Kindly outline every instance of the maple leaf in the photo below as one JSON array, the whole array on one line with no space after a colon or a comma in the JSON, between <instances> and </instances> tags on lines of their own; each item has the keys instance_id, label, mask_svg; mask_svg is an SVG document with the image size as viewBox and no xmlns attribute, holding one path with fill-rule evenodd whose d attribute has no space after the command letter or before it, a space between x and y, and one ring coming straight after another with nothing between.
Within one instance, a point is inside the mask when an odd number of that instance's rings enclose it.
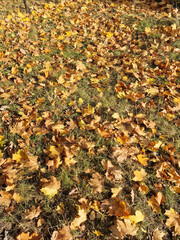
<instances>
[{"instance_id":1,"label":"maple leaf","mask_svg":"<svg viewBox=\"0 0 180 240\"><path fill-rule=\"evenodd\" d=\"M9 206L11 202L12 198L12 195L9 193L5 191L0 191L0 204L4 205L5 206Z\"/></svg>"},{"instance_id":2,"label":"maple leaf","mask_svg":"<svg viewBox=\"0 0 180 240\"><path fill-rule=\"evenodd\" d=\"M51 175L50 180L44 179L46 178L41 179L41 181L43 184L42 183L42 188L40 190L46 195L50 197L48 198L52 198L55 195L57 194L58 190L60 187L60 182L58 181L57 180L53 175L52 177Z\"/></svg>"},{"instance_id":3,"label":"maple leaf","mask_svg":"<svg viewBox=\"0 0 180 240\"><path fill-rule=\"evenodd\" d=\"M153 233L152 240L163 240L163 235L164 237L165 233L161 231L160 232L158 228L156 229L155 229Z\"/></svg>"},{"instance_id":4,"label":"maple leaf","mask_svg":"<svg viewBox=\"0 0 180 240\"><path fill-rule=\"evenodd\" d=\"M137 231L138 231L138 227L136 225L132 224L130 220L128 219L124 219L124 221L118 220L117 221L115 225L111 227L110 228L111 232L112 230L112 236L116 239L122 240L127 235L135 236Z\"/></svg>"},{"instance_id":5,"label":"maple leaf","mask_svg":"<svg viewBox=\"0 0 180 240\"><path fill-rule=\"evenodd\" d=\"M125 147L119 147L117 144L116 146L111 148L112 156L113 158L114 156L115 160L116 158L118 163L122 163L123 161L127 159L128 153L128 149Z\"/></svg>"},{"instance_id":6,"label":"maple leaf","mask_svg":"<svg viewBox=\"0 0 180 240\"><path fill-rule=\"evenodd\" d=\"M149 190L148 186L144 183L140 183L139 189L141 193L146 194L150 191Z\"/></svg>"},{"instance_id":7,"label":"maple leaf","mask_svg":"<svg viewBox=\"0 0 180 240\"><path fill-rule=\"evenodd\" d=\"M110 197L112 198L115 198L119 193L122 189L122 187L118 187L120 188L111 188L111 192L114 194Z\"/></svg>"},{"instance_id":8,"label":"maple leaf","mask_svg":"<svg viewBox=\"0 0 180 240\"><path fill-rule=\"evenodd\" d=\"M92 192L95 193L101 193L103 189L103 185L104 181L102 176L97 172L96 172L92 174L92 178L90 180L90 185L93 187Z\"/></svg>"},{"instance_id":9,"label":"maple leaf","mask_svg":"<svg viewBox=\"0 0 180 240\"><path fill-rule=\"evenodd\" d=\"M22 232L21 234L17 236L16 240L39 240L39 237L37 233L36 232L30 235L29 232L27 233Z\"/></svg>"},{"instance_id":10,"label":"maple leaf","mask_svg":"<svg viewBox=\"0 0 180 240\"><path fill-rule=\"evenodd\" d=\"M142 181L143 179L146 175L146 173L144 169L142 168L140 171L136 170L134 171L135 177L132 179L135 181Z\"/></svg>"},{"instance_id":11,"label":"maple leaf","mask_svg":"<svg viewBox=\"0 0 180 240\"><path fill-rule=\"evenodd\" d=\"M58 231L54 231L51 237L51 240L72 240L73 238L70 232L70 227L65 225L64 224L62 229L58 229Z\"/></svg>"},{"instance_id":12,"label":"maple leaf","mask_svg":"<svg viewBox=\"0 0 180 240\"><path fill-rule=\"evenodd\" d=\"M22 196L21 198L20 194L16 193L13 194L13 199L18 203L22 201Z\"/></svg>"},{"instance_id":13,"label":"maple leaf","mask_svg":"<svg viewBox=\"0 0 180 240\"><path fill-rule=\"evenodd\" d=\"M170 208L170 210L166 210L165 215L169 217L166 222L166 226L170 227L168 228L174 227L174 230L176 235L180 235L180 216L174 209Z\"/></svg>"},{"instance_id":14,"label":"maple leaf","mask_svg":"<svg viewBox=\"0 0 180 240\"><path fill-rule=\"evenodd\" d=\"M135 215L130 215L129 218L131 221L132 222L135 224L144 220L144 215L141 213L142 212L137 210L135 213Z\"/></svg>"},{"instance_id":15,"label":"maple leaf","mask_svg":"<svg viewBox=\"0 0 180 240\"><path fill-rule=\"evenodd\" d=\"M157 192L155 197L153 194L152 196L148 201L148 205L150 205L152 207L153 211L157 212L159 215L161 212L160 206L165 200L165 199L162 193L161 192Z\"/></svg>"},{"instance_id":16,"label":"maple leaf","mask_svg":"<svg viewBox=\"0 0 180 240\"><path fill-rule=\"evenodd\" d=\"M32 220L33 218L37 218L41 212L40 206L37 207L37 208L33 205L31 209L30 210L28 209L25 210L25 216L26 214L25 219L29 220Z\"/></svg>"},{"instance_id":17,"label":"maple leaf","mask_svg":"<svg viewBox=\"0 0 180 240\"><path fill-rule=\"evenodd\" d=\"M82 62L78 60L76 63L77 69L78 70L82 71L86 70L86 67L83 62Z\"/></svg>"},{"instance_id":18,"label":"maple leaf","mask_svg":"<svg viewBox=\"0 0 180 240\"><path fill-rule=\"evenodd\" d=\"M137 158L140 163L144 166L148 165L147 164L147 160L149 159L145 156L146 155L140 154L136 156L138 157Z\"/></svg>"},{"instance_id":19,"label":"maple leaf","mask_svg":"<svg viewBox=\"0 0 180 240\"><path fill-rule=\"evenodd\" d=\"M84 209L79 206L78 207L78 215L73 221L70 226L71 230L77 230L80 226L81 224L87 220L87 209Z\"/></svg>"},{"instance_id":20,"label":"maple leaf","mask_svg":"<svg viewBox=\"0 0 180 240\"><path fill-rule=\"evenodd\" d=\"M111 181L115 180L116 181L121 181L123 177L122 176L122 172L121 170L117 170L111 162L111 161L108 160L107 162L104 160L103 159L101 163L103 167L106 171L105 175L108 180Z\"/></svg>"},{"instance_id":21,"label":"maple leaf","mask_svg":"<svg viewBox=\"0 0 180 240\"><path fill-rule=\"evenodd\" d=\"M109 215L115 215L117 217L128 217L129 215L129 211L127 207L125 202L120 200L119 198L115 197L116 198L107 199L103 200L101 204L101 210L104 211L108 211Z\"/></svg>"}]
</instances>

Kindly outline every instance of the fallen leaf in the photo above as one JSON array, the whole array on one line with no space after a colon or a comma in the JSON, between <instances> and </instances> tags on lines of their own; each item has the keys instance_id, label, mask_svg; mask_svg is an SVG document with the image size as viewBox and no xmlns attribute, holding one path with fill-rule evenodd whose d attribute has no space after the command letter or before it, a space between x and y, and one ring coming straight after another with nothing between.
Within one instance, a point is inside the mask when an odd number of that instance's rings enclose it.
<instances>
[{"instance_id":1,"label":"fallen leaf","mask_svg":"<svg viewBox=\"0 0 180 240\"><path fill-rule=\"evenodd\" d=\"M146 155L140 154L136 156L138 157L137 158L140 163L144 166L148 165L147 164L147 160L149 159L145 156Z\"/></svg>"},{"instance_id":2,"label":"fallen leaf","mask_svg":"<svg viewBox=\"0 0 180 240\"><path fill-rule=\"evenodd\" d=\"M159 231L158 227L157 229L155 229L153 233L152 240L163 240L163 236L166 234L162 231Z\"/></svg>"},{"instance_id":3,"label":"fallen leaf","mask_svg":"<svg viewBox=\"0 0 180 240\"><path fill-rule=\"evenodd\" d=\"M9 206L11 202L12 199L12 195L8 192L4 191L0 191L0 204L4 205L5 206Z\"/></svg>"},{"instance_id":4,"label":"fallen leaf","mask_svg":"<svg viewBox=\"0 0 180 240\"><path fill-rule=\"evenodd\" d=\"M72 229L70 230L77 230L79 228L81 224L87 220L87 210L82 208L81 209L79 205L78 208L78 215L73 221L71 224L70 228Z\"/></svg>"},{"instance_id":5,"label":"fallen leaf","mask_svg":"<svg viewBox=\"0 0 180 240\"><path fill-rule=\"evenodd\" d=\"M57 194L58 190L60 187L60 182L58 181L57 180L53 175L52 177L51 175L50 180L44 179L44 178L40 181L44 184L42 184L42 188L40 190L46 195L50 197L48 198L52 198L55 195Z\"/></svg>"},{"instance_id":6,"label":"fallen leaf","mask_svg":"<svg viewBox=\"0 0 180 240\"><path fill-rule=\"evenodd\" d=\"M104 211L108 211L108 212L110 216L115 215L117 217L129 217L130 213L128 208L125 202L116 197L115 198L107 199L103 200L101 204L101 210Z\"/></svg>"},{"instance_id":7,"label":"fallen leaf","mask_svg":"<svg viewBox=\"0 0 180 240\"><path fill-rule=\"evenodd\" d=\"M152 196L148 201L148 205L150 205L152 207L153 211L157 212L159 215L161 212L160 206L165 200L165 199L162 193L161 192L157 192L155 197L153 194Z\"/></svg>"},{"instance_id":8,"label":"fallen leaf","mask_svg":"<svg viewBox=\"0 0 180 240\"><path fill-rule=\"evenodd\" d=\"M142 181L143 179L146 175L146 173L144 169L142 167L141 171L135 170L134 173L135 177L132 179L135 181Z\"/></svg>"},{"instance_id":9,"label":"fallen leaf","mask_svg":"<svg viewBox=\"0 0 180 240\"><path fill-rule=\"evenodd\" d=\"M127 159L128 153L128 149L125 147L119 147L117 144L116 146L111 148L112 156L113 158L117 159L118 164L119 163L123 163L122 162Z\"/></svg>"},{"instance_id":10,"label":"fallen leaf","mask_svg":"<svg viewBox=\"0 0 180 240\"><path fill-rule=\"evenodd\" d=\"M115 225L111 227L110 228L111 232L112 230L112 236L116 239L122 240L127 235L135 236L137 231L138 231L138 227L136 225L132 224L130 220L128 219L124 219L124 221L118 220L117 221L116 225Z\"/></svg>"},{"instance_id":11,"label":"fallen leaf","mask_svg":"<svg viewBox=\"0 0 180 240\"><path fill-rule=\"evenodd\" d=\"M119 188L111 188L111 192L114 194L110 197L112 198L115 198L119 193L122 189L121 185Z\"/></svg>"},{"instance_id":12,"label":"fallen leaf","mask_svg":"<svg viewBox=\"0 0 180 240\"><path fill-rule=\"evenodd\" d=\"M51 240L72 240L73 238L70 231L70 227L65 225L64 224L62 229L58 229L58 231L54 231L51 237Z\"/></svg>"},{"instance_id":13,"label":"fallen leaf","mask_svg":"<svg viewBox=\"0 0 180 240\"><path fill-rule=\"evenodd\" d=\"M92 178L90 180L90 185L91 185L93 189L92 190L93 193L101 193L103 189L103 186L104 180L102 176L101 174L100 176L100 174L96 172L92 174Z\"/></svg>"},{"instance_id":14,"label":"fallen leaf","mask_svg":"<svg viewBox=\"0 0 180 240\"><path fill-rule=\"evenodd\" d=\"M135 224L144 220L144 214L142 214L142 212L137 210L135 213L135 215L130 215L129 218L131 221L131 222Z\"/></svg>"},{"instance_id":15,"label":"fallen leaf","mask_svg":"<svg viewBox=\"0 0 180 240\"><path fill-rule=\"evenodd\" d=\"M166 226L168 226L170 228L174 227L174 230L176 235L180 235L180 216L174 209L170 208L170 210L166 210L165 215L169 217L166 222Z\"/></svg>"},{"instance_id":16,"label":"fallen leaf","mask_svg":"<svg viewBox=\"0 0 180 240\"><path fill-rule=\"evenodd\" d=\"M33 205L31 209L30 210L28 209L25 210L25 215L26 215L25 219L30 220L34 219L32 218L37 218L41 212L40 206L37 207L37 208Z\"/></svg>"}]
</instances>

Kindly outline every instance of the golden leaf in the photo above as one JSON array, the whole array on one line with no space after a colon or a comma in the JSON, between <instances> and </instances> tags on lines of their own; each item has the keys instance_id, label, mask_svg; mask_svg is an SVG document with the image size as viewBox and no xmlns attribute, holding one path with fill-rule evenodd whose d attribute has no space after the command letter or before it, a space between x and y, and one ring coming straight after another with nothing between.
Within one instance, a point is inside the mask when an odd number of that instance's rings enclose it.
<instances>
[{"instance_id":1,"label":"golden leaf","mask_svg":"<svg viewBox=\"0 0 180 240\"><path fill-rule=\"evenodd\" d=\"M40 181L43 182L42 186L43 186L40 190L46 195L50 197L48 198L52 198L55 195L57 194L58 190L60 187L60 182L58 181L57 180L54 176L51 176L50 179L51 180L43 179Z\"/></svg>"},{"instance_id":2,"label":"golden leaf","mask_svg":"<svg viewBox=\"0 0 180 240\"><path fill-rule=\"evenodd\" d=\"M87 220L87 210L82 208L81 209L79 205L78 207L78 215L73 221L71 224L70 228L72 229L70 230L77 230L81 224Z\"/></svg>"},{"instance_id":3,"label":"golden leaf","mask_svg":"<svg viewBox=\"0 0 180 240\"><path fill-rule=\"evenodd\" d=\"M143 179L146 175L146 173L144 169L142 167L141 171L136 170L134 171L135 177L132 179L135 181L142 181Z\"/></svg>"},{"instance_id":4,"label":"golden leaf","mask_svg":"<svg viewBox=\"0 0 180 240\"><path fill-rule=\"evenodd\" d=\"M135 215L130 215L129 218L131 221L132 222L135 224L144 220L144 216L141 211L138 211L138 209L135 213Z\"/></svg>"},{"instance_id":5,"label":"golden leaf","mask_svg":"<svg viewBox=\"0 0 180 240\"><path fill-rule=\"evenodd\" d=\"M138 161L144 166L148 165L147 164L148 157L147 159L146 156L142 154L138 154L140 155L137 155Z\"/></svg>"}]
</instances>

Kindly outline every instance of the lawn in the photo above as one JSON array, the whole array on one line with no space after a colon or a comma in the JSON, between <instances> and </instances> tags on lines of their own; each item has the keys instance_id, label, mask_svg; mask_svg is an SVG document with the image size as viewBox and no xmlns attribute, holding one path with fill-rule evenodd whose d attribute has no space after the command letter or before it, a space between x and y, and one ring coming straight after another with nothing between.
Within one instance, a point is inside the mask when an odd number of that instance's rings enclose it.
<instances>
[{"instance_id":1,"label":"lawn","mask_svg":"<svg viewBox=\"0 0 180 240\"><path fill-rule=\"evenodd\" d=\"M180 39L179 9L166 1L158 3L154 1L136 1L84 0L66 0L53 2L32 0L27 0L31 13L26 15L23 1L2 0L0 8L0 239L9 240L94 240L98 239L109 240L117 239L134 240L179 240L180 230L180 197L180 113Z\"/></svg>"}]
</instances>

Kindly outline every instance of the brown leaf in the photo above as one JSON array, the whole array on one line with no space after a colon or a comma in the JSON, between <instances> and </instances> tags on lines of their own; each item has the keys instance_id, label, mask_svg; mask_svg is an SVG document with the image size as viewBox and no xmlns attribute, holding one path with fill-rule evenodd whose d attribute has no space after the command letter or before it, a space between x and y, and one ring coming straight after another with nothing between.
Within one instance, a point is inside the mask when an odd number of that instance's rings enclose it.
<instances>
[{"instance_id":1,"label":"brown leaf","mask_svg":"<svg viewBox=\"0 0 180 240\"><path fill-rule=\"evenodd\" d=\"M116 198L107 199L103 200L101 206L101 210L104 211L108 211L109 215L115 215L117 217L128 217L130 214L128 207L127 207L125 202L120 200L119 198L115 197Z\"/></svg>"},{"instance_id":2,"label":"brown leaf","mask_svg":"<svg viewBox=\"0 0 180 240\"><path fill-rule=\"evenodd\" d=\"M124 221L118 220L117 219L116 225L112 226L110 229L112 232L112 236L116 239L122 240L127 235L135 236L137 231L138 231L138 227L137 229L136 225L132 224L130 220L128 219L124 219Z\"/></svg>"},{"instance_id":3,"label":"brown leaf","mask_svg":"<svg viewBox=\"0 0 180 240\"><path fill-rule=\"evenodd\" d=\"M169 217L166 222L166 224L169 228L174 227L174 230L176 235L180 235L180 216L175 210L171 208L170 210L166 210L165 215Z\"/></svg>"},{"instance_id":4,"label":"brown leaf","mask_svg":"<svg viewBox=\"0 0 180 240\"><path fill-rule=\"evenodd\" d=\"M111 148L112 156L113 158L117 159L118 164L119 163L123 163L122 162L127 159L128 151L129 150L125 147L119 147L117 144L116 146Z\"/></svg>"},{"instance_id":5,"label":"brown leaf","mask_svg":"<svg viewBox=\"0 0 180 240\"><path fill-rule=\"evenodd\" d=\"M96 172L92 174L92 178L90 180L90 185L91 185L93 189L92 190L93 193L101 193L103 189L103 185L104 181L103 177L97 172Z\"/></svg>"},{"instance_id":6,"label":"brown leaf","mask_svg":"<svg viewBox=\"0 0 180 240\"><path fill-rule=\"evenodd\" d=\"M26 215L25 219L30 220L34 219L32 218L37 218L41 212L40 206L37 207L37 208L33 205L31 209L29 210L28 208L25 212L25 216Z\"/></svg>"},{"instance_id":7,"label":"brown leaf","mask_svg":"<svg viewBox=\"0 0 180 240\"><path fill-rule=\"evenodd\" d=\"M54 231L51 237L51 240L72 240L73 238L70 231L70 227L65 225L64 224L62 229L58 229L58 231Z\"/></svg>"},{"instance_id":8,"label":"brown leaf","mask_svg":"<svg viewBox=\"0 0 180 240\"><path fill-rule=\"evenodd\" d=\"M160 206L165 200L165 199L162 193L161 192L157 192L155 197L154 194L148 201L148 205L150 205L152 207L153 211L157 212L159 215L161 212Z\"/></svg>"},{"instance_id":9,"label":"brown leaf","mask_svg":"<svg viewBox=\"0 0 180 240\"><path fill-rule=\"evenodd\" d=\"M103 161L101 162L103 167L106 171L105 175L108 180L111 181L121 181L123 177L122 176L122 172L121 170L117 170L111 162L112 161L108 161L106 162L105 160L101 160Z\"/></svg>"},{"instance_id":10,"label":"brown leaf","mask_svg":"<svg viewBox=\"0 0 180 240\"><path fill-rule=\"evenodd\" d=\"M158 228L156 229L155 229L153 233L152 240L163 240L163 235L164 237L165 233L161 231L160 232Z\"/></svg>"}]
</instances>

